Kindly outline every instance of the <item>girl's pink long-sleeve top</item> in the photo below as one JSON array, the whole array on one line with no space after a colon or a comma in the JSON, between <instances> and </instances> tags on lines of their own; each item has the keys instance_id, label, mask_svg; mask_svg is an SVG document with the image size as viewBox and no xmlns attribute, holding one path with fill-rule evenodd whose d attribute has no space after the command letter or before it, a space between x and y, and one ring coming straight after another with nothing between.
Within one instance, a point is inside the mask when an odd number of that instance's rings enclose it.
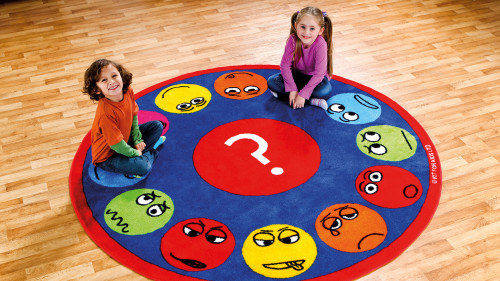
<instances>
[{"instance_id":1,"label":"girl's pink long-sleeve top","mask_svg":"<svg viewBox=\"0 0 500 281\"><path fill-rule=\"evenodd\" d=\"M322 81L325 76L330 79L327 69L327 44L325 40L322 36L318 36L312 45L306 49L302 46L302 51L303 55L297 63L293 66L293 54L294 52L296 39L294 35L292 35L288 38L280 65L280 71L285 83L285 92L298 91L292 75L292 68L301 72L302 73L312 76L308 83L300 90L298 94L305 99L309 99L316 86Z\"/></svg>"}]
</instances>

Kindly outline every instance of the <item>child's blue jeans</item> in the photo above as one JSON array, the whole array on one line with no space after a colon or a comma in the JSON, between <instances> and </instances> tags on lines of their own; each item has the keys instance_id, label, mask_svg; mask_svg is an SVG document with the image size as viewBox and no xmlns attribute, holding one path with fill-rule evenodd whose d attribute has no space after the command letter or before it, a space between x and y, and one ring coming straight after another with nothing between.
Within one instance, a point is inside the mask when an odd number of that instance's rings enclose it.
<instances>
[{"instance_id":1,"label":"child's blue jeans","mask_svg":"<svg viewBox=\"0 0 500 281\"><path fill-rule=\"evenodd\" d=\"M159 121L151 121L138 126L146 146L141 156L135 157L128 157L122 154L116 153L105 161L97 164L97 167L107 171L133 176L133 175L142 176L146 175L151 170L152 166L158 155L158 151L154 147L155 144L161 136L163 129L163 124ZM131 139L128 144L134 147Z\"/></svg>"},{"instance_id":2,"label":"child's blue jeans","mask_svg":"<svg viewBox=\"0 0 500 281\"><path fill-rule=\"evenodd\" d=\"M269 77L267 81L269 89L277 94L280 98L288 100L289 94L285 90L284 80L280 72ZM332 88L329 80L326 76L316 87L311 95L311 98L318 98L327 99L331 93ZM293 79L299 91L307 84L312 76L304 74L296 70L292 70Z\"/></svg>"}]
</instances>

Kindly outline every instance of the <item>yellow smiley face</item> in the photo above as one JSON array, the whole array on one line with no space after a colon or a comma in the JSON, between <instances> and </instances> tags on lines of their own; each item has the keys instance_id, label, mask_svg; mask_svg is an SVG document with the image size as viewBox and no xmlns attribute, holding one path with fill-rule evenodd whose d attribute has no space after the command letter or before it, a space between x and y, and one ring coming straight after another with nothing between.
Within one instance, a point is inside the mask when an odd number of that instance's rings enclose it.
<instances>
[{"instance_id":1,"label":"yellow smiley face","mask_svg":"<svg viewBox=\"0 0 500 281\"><path fill-rule=\"evenodd\" d=\"M254 230L246 239L242 248L242 254L248 266L254 271L264 276L272 278L288 278L296 276L304 272L311 267L315 260L317 255L317 247L312 237L303 230L290 225L280 224L274 224L260 229Z\"/></svg>"},{"instance_id":2,"label":"yellow smiley face","mask_svg":"<svg viewBox=\"0 0 500 281\"><path fill-rule=\"evenodd\" d=\"M193 113L201 110L207 106L211 99L211 94L209 90L201 86L193 84L177 84L169 87L161 91L155 99L155 104L161 109L171 113L183 114L186 113Z\"/></svg>"}]
</instances>

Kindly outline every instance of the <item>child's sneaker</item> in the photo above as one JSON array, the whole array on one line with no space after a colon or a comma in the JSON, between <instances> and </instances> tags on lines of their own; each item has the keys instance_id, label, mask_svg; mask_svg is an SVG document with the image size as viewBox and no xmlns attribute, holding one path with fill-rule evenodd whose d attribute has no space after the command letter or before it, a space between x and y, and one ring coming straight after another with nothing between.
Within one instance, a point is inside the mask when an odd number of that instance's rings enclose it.
<instances>
[{"instance_id":1,"label":"child's sneaker","mask_svg":"<svg viewBox=\"0 0 500 281\"><path fill-rule=\"evenodd\" d=\"M165 142L166 138L165 136L161 136L155 144L154 147L154 149L156 149L162 144Z\"/></svg>"}]
</instances>

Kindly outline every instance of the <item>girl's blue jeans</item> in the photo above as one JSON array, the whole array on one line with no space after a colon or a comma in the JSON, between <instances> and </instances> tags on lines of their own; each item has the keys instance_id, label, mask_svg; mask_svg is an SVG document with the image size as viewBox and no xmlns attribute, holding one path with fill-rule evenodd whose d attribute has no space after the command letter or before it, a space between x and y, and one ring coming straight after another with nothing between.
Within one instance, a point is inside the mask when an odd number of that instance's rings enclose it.
<instances>
[{"instance_id":1,"label":"girl's blue jeans","mask_svg":"<svg viewBox=\"0 0 500 281\"><path fill-rule=\"evenodd\" d=\"M267 81L269 89L277 94L280 98L284 99L288 99L289 95L285 90L284 80L280 72L269 77ZM311 98L318 98L327 99L331 93L332 89L329 79L325 76L324 79L316 86L311 95ZM299 91L308 83L312 76L304 74L296 70L292 70L293 79Z\"/></svg>"},{"instance_id":2,"label":"girl's blue jeans","mask_svg":"<svg viewBox=\"0 0 500 281\"><path fill-rule=\"evenodd\" d=\"M128 157L122 154L116 153L105 161L97 164L97 167L104 169L102 170L133 176L131 175L144 176L151 170L153 163L158 156L158 152L154 147L155 144L161 136L163 129L163 124L159 121L151 121L138 126L146 146L141 156L135 157ZM134 147L131 139L128 144Z\"/></svg>"}]
</instances>

